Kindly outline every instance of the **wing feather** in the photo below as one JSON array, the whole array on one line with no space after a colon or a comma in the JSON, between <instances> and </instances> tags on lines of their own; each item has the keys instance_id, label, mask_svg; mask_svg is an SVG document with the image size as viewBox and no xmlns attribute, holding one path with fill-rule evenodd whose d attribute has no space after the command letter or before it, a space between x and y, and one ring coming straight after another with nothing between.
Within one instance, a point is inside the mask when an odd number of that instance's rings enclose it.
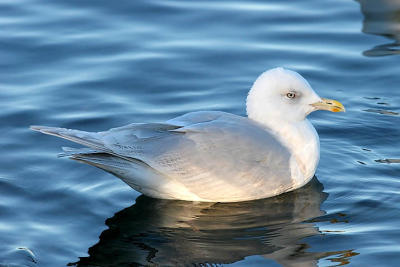
<instances>
[{"instance_id":1,"label":"wing feather","mask_svg":"<svg viewBox=\"0 0 400 267\"><path fill-rule=\"evenodd\" d=\"M97 153L107 153L125 160L142 162L157 173L158 177L163 174L169 182L173 182L189 194L195 194L199 199L211 201L222 200L222 195L229 201L252 199L270 196L286 191L291 185L291 154L268 129L247 118L223 112L192 112L163 123L136 123L102 132L95 133L51 127L39 126L32 126L33 130L67 139L91 148ZM65 155L70 155L78 159L82 153L67 148ZM249 197L248 192L254 192Z\"/></svg>"},{"instance_id":2,"label":"wing feather","mask_svg":"<svg viewBox=\"0 0 400 267\"><path fill-rule=\"evenodd\" d=\"M246 197L250 190L256 194L265 195L266 191L275 194L270 188L280 188L283 192L290 183L290 152L269 131L258 124L246 118L222 112L197 112L184 115L161 125L134 125L103 133L104 146L116 154L139 159L158 171L182 184L203 199L211 199L223 193L234 199ZM136 133L141 132L141 137Z\"/></svg>"}]
</instances>

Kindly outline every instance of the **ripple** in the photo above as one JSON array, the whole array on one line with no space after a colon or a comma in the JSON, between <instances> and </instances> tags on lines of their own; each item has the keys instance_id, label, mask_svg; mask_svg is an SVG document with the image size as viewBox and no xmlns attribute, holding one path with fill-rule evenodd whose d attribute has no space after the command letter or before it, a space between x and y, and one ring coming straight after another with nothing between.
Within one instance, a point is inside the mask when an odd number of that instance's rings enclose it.
<instances>
[{"instance_id":1,"label":"ripple","mask_svg":"<svg viewBox=\"0 0 400 267\"><path fill-rule=\"evenodd\" d=\"M358 266L395 266L400 261L398 245L400 238L397 229L400 222L398 164L400 83L398 53L399 43L398 2L393 0L323 1L242 1L234 0L193 2L181 0L119 1L52 1L13 0L0 2L0 138L1 165L0 170L0 266L63 266L69 262L91 261L121 248L109 244L121 244L137 254L123 252L123 260L142 255L144 264L147 256L157 259L177 254L184 259L208 255L241 265L292 264L310 263L320 265L347 264ZM314 113L309 116L319 132L321 143L321 160L316 173L325 189L308 199L285 197L275 206L269 200L247 207L253 214L236 206L226 210L220 205L203 209L193 206L165 205L176 209L161 209L163 202L139 199L134 205L137 193L109 174L56 157L64 141L37 135L27 129L30 124L39 124L98 131L134 122L159 122L190 111L209 109L245 114L245 97L254 80L261 71L275 66L284 66L302 73L321 96L340 100L347 108L346 114ZM328 192L330 196L320 204L318 198ZM115 255L99 260L116 260Z\"/></svg>"},{"instance_id":2,"label":"ripple","mask_svg":"<svg viewBox=\"0 0 400 267\"><path fill-rule=\"evenodd\" d=\"M396 115L396 116L400 114L397 112L392 111L388 110L376 109L368 109L363 111L374 113L385 115Z\"/></svg>"},{"instance_id":3,"label":"ripple","mask_svg":"<svg viewBox=\"0 0 400 267\"><path fill-rule=\"evenodd\" d=\"M389 163L387 164L396 163L400 163L400 159L378 159L374 161L377 161L375 162L382 163Z\"/></svg>"}]
</instances>

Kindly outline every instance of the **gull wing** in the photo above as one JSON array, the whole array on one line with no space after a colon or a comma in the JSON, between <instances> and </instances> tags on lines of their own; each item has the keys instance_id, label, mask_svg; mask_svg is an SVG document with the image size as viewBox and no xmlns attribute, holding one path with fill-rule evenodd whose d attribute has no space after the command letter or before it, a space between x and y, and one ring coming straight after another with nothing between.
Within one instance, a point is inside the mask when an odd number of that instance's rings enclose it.
<instances>
[{"instance_id":1,"label":"gull wing","mask_svg":"<svg viewBox=\"0 0 400 267\"><path fill-rule=\"evenodd\" d=\"M190 191L204 200L212 201L223 196L231 201L271 196L287 190L291 187L291 155L285 146L283 146L273 134L255 122L244 117L222 112L195 112L178 117L163 124L133 124L98 133L106 150L110 150L113 154L137 159L142 161L169 178L183 185ZM254 192L251 196L247 192Z\"/></svg>"}]
</instances>

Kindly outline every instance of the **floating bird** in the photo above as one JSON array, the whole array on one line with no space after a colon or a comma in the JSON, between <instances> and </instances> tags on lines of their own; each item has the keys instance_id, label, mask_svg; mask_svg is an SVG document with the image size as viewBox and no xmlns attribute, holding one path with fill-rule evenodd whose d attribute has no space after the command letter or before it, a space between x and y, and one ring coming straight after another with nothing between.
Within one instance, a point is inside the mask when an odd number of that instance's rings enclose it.
<instances>
[{"instance_id":1,"label":"floating bird","mask_svg":"<svg viewBox=\"0 0 400 267\"><path fill-rule=\"evenodd\" d=\"M339 101L319 97L304 78L296 72L281 68L275 68L265 72L257 78L248 94L246 103L247 117L240 116L220 111L205 111L191 112L162 123L135 123L101 132L88 132L70 129L42 126L31 126L32 130L66 139L85 146L84 148L63 148L64 152L60 155L95 166L113 174L121 179L134 189L150 197L166 199L176 199L192 201L227 202L245 201L270 197L299 188L311 180L314 175L318 164L320 151L318 134L306 116L316 110L326 110L334 112L346 111Z\"/></svg>"}]
</instances>

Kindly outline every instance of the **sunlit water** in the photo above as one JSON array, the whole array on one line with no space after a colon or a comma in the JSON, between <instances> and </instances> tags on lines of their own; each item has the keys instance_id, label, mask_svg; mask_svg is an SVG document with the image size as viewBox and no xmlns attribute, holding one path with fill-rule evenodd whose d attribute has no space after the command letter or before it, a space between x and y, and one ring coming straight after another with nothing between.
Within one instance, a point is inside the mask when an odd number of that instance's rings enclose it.
<instances>
[{"instance_id":1,"label":"sunlit water","mask_svg":"<svg viewBox=\"0 0 400 267\"><path fill-rule=\"evenodd\" d=\"M345 264L352 266L399 266L400 258L400 89L400 3L393 0L218 1L151 0L147 1L0 1L0 266L155 266L231 264L237 266L331 266ZM319 132L321 143L321 160L314 181L300 190L269 199L233 204L211 204L154 200L140 195L115 177L92 167L56 157L61 146L72 145L65 141L31 132L28 125L39 124L96 131L135 122L162 121L190 111L203 110L219 110L245 115L244 99L253 81L262 71L276 66L283 66L301 72L321 96L337 99L345 104L347 112L343 114L319 112L309 116Z\"/></svg>"}]
</instances>

